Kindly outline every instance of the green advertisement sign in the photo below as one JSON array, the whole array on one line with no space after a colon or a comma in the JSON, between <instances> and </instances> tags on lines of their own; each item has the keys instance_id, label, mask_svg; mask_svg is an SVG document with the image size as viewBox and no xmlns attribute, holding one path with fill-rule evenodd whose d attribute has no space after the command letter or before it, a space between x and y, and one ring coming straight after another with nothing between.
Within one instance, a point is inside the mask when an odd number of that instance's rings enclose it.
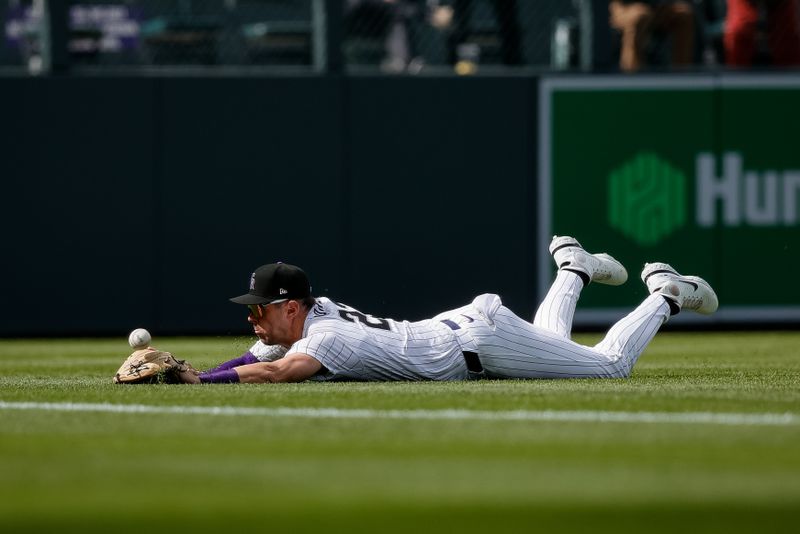
<instances>
[{"instance_id":1,"label":"green advertisement sign","mask_svg":"<svg viewBox=\"0 0 800 534\"><path fill-rule=\"evenodd\" d=\"M800 320L800 286L796 282L800 261L800 76L718 76L634 77L573 77L543 78L540 87L539 250L545 250L553 234L576 236L589 251L612 253L629 270L629 281L621 287L594 286L582 295L575 324L605 324L622 316L648 295L638 276L645 262L665 261L683 273L705 277L719 294L720 309L711 322L796 322ZM544 295L555 269L549 256L541 254L539 293ZM677 316L676 321L710 320L688 313Z\"/></svg>"}]
</instances>

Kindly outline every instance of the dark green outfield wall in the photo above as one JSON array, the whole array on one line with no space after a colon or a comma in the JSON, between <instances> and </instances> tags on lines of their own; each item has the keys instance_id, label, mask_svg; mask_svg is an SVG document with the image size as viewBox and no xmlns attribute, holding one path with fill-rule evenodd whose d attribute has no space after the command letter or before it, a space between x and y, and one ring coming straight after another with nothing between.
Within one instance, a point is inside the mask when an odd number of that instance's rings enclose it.
<instances>
[{"instance_id":1,"label":"dark green outfield wall","mask_svg":"<svg viewBox=\"0 0 800 534\"><path fill-rule=\"evenodd\" d=\"M139 325L158 333L242 333L248 330L242 311L226 299L245 290L251 269L260 264L280 260L305 266L318 294L341 300L374 315L416 319L466 303L478 292L498 292L512 309L528 317L535 307L536 82L535 78L261 78L90 78L0 79L0 97L4 101L0 145L2 255L0 261L0 336L31 335L123 334Z\"/></svg>"}]
</instances>

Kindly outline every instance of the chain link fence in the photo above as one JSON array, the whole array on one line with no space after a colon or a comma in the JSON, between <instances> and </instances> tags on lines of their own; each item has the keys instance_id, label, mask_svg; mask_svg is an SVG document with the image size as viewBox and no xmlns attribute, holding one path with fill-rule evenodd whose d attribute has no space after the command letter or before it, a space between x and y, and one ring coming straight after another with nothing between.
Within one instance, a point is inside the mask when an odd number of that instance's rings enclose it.
<instances>
[{"instance_id":1,"label":"chain link fence","mask_svg":"<svg viewBox=\"0 0 800 534\"><path fill-rule=\"evenodd\" d=\"M81 0L68 3L70 62L75 65L152 66L242 66L249 65L308 66L311 62L311 0ZM38 0L6 0L3 22L5 37L0 53L0 64L26 65L35 59L42 47L42 21L45 2Z\"/></svg>"},{"instance_id":2,"label":"chain link fence","mask_svg":"<svg viewBox=\"0 0 800 534\"><path fill-rule=\"evenodd\" d=\"M545 70L566 70L597 66L587 51L587 28L604 28L608 33L608 68L614 69L624 52L626 40L624 25L609 27L609 2L582 0L339 0L337 18L341 25L338 46L345 69L415 74L426 71L444 71L465 74L521 67ZM328 0L82 0L67 2L69 63L73 66L114 67L175 67L314 68L315 58L324 42L324 12L332 6ZM731 3L754 5L757 20L736 26L752 33L752 43L743 37L753 58L749 64L769 65L782 55L768 48L800 48L796 19L788 20L786 10L775 16L775 5L797 5L797 0L650 0L642 2L611 0L610 5L647 5L653 14L667 4L685 4L691 18L691 58L682 65L694 68L725 64L726 47L737 40L724 38L726 17ZM48 39L44 13L48 4L59 0L0 0L0 19L4 34L0 47L0 66L21 68L36 72ZM641 63L645 68L668 68L677 37L653 22L643 45Z\"/></svg>"},{"instance_id":3,"label":"chain link fence","mask_svg":"<svg viewBox=\"0 0 800 534\"><path fill-rule=\"evenodd\" d=\"M399 0L388 2L384 0L346 0L344 53L346 62L353 66L378 64L386 72L418 72L425 68L449 68L461 74L470 74L481 68L498 66L507 67L532 66L545 67L550 64L550 45L552 29L555 20L574 16L576 9L570 1L548 0L527 1L521 0Z\"/></svg>"},{"instance_id":4,"label":"chain link fence","mask_svg":"<svg viewBox=\"0 0 800 534\"><path fill-rule=\"evenodd\" d=\"M313 63L316 13L313 0L81 0L69 6L69 45L71 61L74 65L156 66L282 66L310 67ZM376 69L392 73L417 73L424 69L453 68L462 73L473 73L478 66L546 66L550 63L549 48L554 19L574 14L576 8L567 0L341 0L342 56L345 65L353 69ZM41 22L44 2L40 0L5 0L1 14L5 37L0 50L0 65L36 65L41 43Z\"/></svg>"}]
</instances>

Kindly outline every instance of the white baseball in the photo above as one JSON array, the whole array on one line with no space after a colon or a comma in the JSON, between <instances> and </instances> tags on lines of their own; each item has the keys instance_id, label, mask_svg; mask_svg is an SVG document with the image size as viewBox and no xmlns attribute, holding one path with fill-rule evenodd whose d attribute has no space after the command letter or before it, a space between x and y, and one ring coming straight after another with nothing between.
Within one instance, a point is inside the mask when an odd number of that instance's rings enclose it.
<instances>
[{"instance_id":1,"label":"white baseball","mask_svg":"<svg viewBox=\"0 0 800 534\"><path fill-rule=\"evenodd\" d=\"M130 333L128 340L130 346L135 349L142 349L148 347L152 339L150 333L145 329L141 328L137 328Z\"/></svg>"}]
</instances>

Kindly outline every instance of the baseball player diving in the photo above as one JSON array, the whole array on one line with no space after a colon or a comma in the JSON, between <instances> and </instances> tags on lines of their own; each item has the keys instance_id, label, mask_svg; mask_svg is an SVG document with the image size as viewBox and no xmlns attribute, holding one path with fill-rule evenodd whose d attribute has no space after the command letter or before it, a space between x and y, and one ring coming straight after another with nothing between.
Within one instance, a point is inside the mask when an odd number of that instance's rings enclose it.
<instances>
[{"instance_id":1,"label":"baseball player diving","mask_svg":"<svg viewBox=\"0 0 800 534\"><path fill-rule=\"evenodd\" d=\"M683 276L666 263L647 263L640 275L650 294L637 308L613 325L601 342L591 348L570 340L573 317L581 291L592 282L618 286L627 280L627 271L616 259L606 253L590 254L571 236L555 236L548 248L559 270L532 323L513 314L494 293L479 295L469 304L414 323L374 317L324 297L313 298L308 277L299 267L281 263L260 266L251 274L249 292L229 300L248 307L248 320L259 340L243 355L202 373L182 363L177 372L178 383L259 383L340 380L375 381L460 380L475 378L613 378L628 377L642 352L668 318L684 310L710 315L718 308L718 297L707 282L696 276Z\"/></svg>"}]
</instances>

